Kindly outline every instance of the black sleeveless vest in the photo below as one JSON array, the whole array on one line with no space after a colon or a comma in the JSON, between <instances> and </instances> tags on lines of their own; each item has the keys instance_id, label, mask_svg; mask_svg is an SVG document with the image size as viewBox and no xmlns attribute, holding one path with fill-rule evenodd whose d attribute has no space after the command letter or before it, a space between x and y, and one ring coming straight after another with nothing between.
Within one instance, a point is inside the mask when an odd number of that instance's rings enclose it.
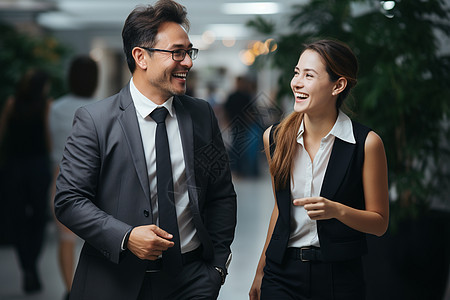
<instances>
[{"instance_id":1,"label":"black sleeveless vest","mask_svg":"<svg viewBox=\"0 0 450 300\"><path fill-rule=\"evenodd\" d=\"M362 178L362 172L364 160L364 149L365 141L370 129L356 122L352 121L356 144L351 144L336 138L333 146L331 155L324 178L320 195L330 200L338 202L357 209L365 209L365 203ZM365 234L349 227L336 219L317 220L317 228L323 260L327 262L342 261L359 257L367 252L367 246ZM276 191L276 199L279 211L279 215L270 242L266 251L266 258L281 264L288 244L290 233L290 216L291 202L290 179L287 187ZM270 133L271 156L275 148L273 138L274 125Z\"/></svg>"}]
</instances>

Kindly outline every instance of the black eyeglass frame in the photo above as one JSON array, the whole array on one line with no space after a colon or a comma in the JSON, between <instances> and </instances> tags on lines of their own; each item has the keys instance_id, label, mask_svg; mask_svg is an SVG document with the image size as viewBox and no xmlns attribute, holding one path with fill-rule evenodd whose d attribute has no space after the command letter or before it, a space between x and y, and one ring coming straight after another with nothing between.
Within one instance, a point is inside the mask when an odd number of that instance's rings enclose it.
<instances>
[{"instance_id":1,"label":"black eyeglass frame","mask_svg":"<svg viewBox=\"0 0 450 300\"><path fill-rule=\"evenodd\" d=\"M180 62L184 60L186 56L186 54L188 54L192 61L196 59L198 55L199 49L195 48L192 48L187 50L181 49L173 50L169 50L153 48L141 47L142 48L150 52L156 51L163 52L171 53L172 55L172 59L177 62ZM175 59L175 54L180 54L182 55L182 59Z\"/></svg>"}]
</instances>

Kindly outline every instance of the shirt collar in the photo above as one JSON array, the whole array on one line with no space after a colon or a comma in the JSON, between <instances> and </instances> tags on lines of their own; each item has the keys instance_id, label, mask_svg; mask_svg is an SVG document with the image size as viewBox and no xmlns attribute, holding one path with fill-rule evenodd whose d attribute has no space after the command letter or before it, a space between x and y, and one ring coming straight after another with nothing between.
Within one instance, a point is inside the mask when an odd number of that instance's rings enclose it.
<instances>
[{"instance_id":1,"label":"shirt collar","mask_svg":"<svg viewBox=\"0 0 450 300\"><path fill-rule=\"evenodd\" d=\"M297 143L302 144L300 145L304 146L303 143L303 138L304 128L304 124L303 120L302 120L297 136Z\"/></svg>"},{"instance_id":2,"label":"shirt collar","mask_svg":"<svg viewBox=\"0 0 450 300\"><path fill-rule=\"evenodd\" d=\"M335 124L330 132L327 136L331 134L332 135L333 135L337 138L348 143L355 144L356 142L353 131L353 127L351 119L344 113L340 110L339 111L338 117Z\"/></svg>"},{"instance_id":3,"label":"shirt collar","mask_svg":"<svg viewBox=\"0 0 450 300\"><path fill-rule=\"evenodd\" d=\"M332 129L324 138L325 139L332 135L344 141L352 144L356 143L353 132L353 126L350 118L340 110L339 111L338 117ZM304 124L302 120L297 136L297 142L302 145L303 145Z\"/></svg>"},{"instance_id":4,"label":"shirt collar","mask_svg":"<svg viewBox=\"0 0 450 300\"><path fill-rule=\"evenodd\" d=\"M142 94L137 88L134 84L132 77L130 83L130 90L131 96L135 106L136 110L142 117L142 118L146 118L154 110L159 107L165 107L168 111L172 118L174 114L173 107L173 96L166 100L162 105L158 105Z\"/></svg>"}]
</instances>

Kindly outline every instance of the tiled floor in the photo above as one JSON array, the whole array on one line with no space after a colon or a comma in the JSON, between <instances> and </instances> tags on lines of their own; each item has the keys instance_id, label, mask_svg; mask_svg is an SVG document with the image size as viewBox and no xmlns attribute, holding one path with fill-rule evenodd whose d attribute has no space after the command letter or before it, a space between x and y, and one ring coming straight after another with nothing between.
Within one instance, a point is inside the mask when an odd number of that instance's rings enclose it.
<instances>
[{"instance_id":1,"label":"tiled floor","mask_svg":"<svg viewBox=\"0 0 450 300\"><path fill-rule=\"evenodd\" d=\"M233 254L233 259L231 264L227 281L221 290L219 300L235 300L248 299L248 291L252 282L255 270L265 239L269 219L273 204L272 192L269 178L265 177L257 180L235 180L235 186L238 197L238 221L235 240L232 246ZM11 247L0 247L0 300L59 300L63 298L63 285L57 265L55 234L54 228L51 224L48 229L47 239L40 262L40 271L44 287L42 292L34 295L26 296L21 289L21 280L16 258ZM450 299L450 284L444 299Z\"/></svg>"}]
</instances>

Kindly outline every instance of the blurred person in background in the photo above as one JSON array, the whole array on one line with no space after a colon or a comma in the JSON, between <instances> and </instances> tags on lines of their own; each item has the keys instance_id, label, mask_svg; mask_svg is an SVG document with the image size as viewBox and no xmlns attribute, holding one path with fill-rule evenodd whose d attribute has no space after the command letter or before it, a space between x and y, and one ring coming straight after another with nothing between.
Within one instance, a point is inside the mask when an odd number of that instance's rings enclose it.
<instances>
[{"instance_id":1,"label":"blurred person in background","mask_svg":"<svg viewBox=\"0 0 450 300\"><path fill-rule=\"evenodd\" d=\"M251 300L264 299L365 299L365 287L362 257L367 251L366 234L383 235L387 229L389 220L389 206L386 156L381 138L372 130L350 119L340 108L356 82L358 66L356 57L348 46L340 42L329 40L322 40L306 45L294 70L291 86L294 98L294 111L279 124L269 127L264 134L264 142L274 190L275 202L264 247L249 295Z\"/></svg>"},{"instance_id":2,"label":"blurred person in background","mask_svg":"<svg viewBox=\"0 0 450 300\"><path fill-rule=\"evenodd\" d=\"M208 82L206 87L207 91L206 101L210 104L214 111L216 111L216 109L219 105L219 97L217 92L217 88L215 84L210 82Z\"/></svg>"},{"instance_id":3,"label":"blurred person in background","mask_svg":"<svg viewBox=\"0 0 450 300\"><path fill-rule=\"evenodd\" d=\"M80 107L96 101L92 98L96 90L98 82L98 67L96 62L88 56L78 56L72 60L69 68L68 77L69 93L61 98L53 102L50 109L50 129L52 144L52 151L51 156L54 169L54 183L59 172L59 164L61 160L65 142L70 134L75 111ZM56 220L58 232L58 255L60 268L67 294L66 298L68 298L72 283L74 271L74 254L77 238L69 229ZM52 188L52 200L53 202L55 185L53 183Z\"/></svg>"},{"instance_id":4,"label":"blurred person in background","mask_svg":"<svg viewBox=\"0 0 450 300\"><path fill-rule=\"evenodd\" d=\"M229 127L231 131L231 143L229 151L230 163L233 174L239 177L256 177L259 173L258 163L259 153L259 144L261 133L259 133L259 127L256 121L256 106L253 100L253 96L254 88L252 88L252 82L247 78L243 76L236 77L235 89L227 98L223 106Z\"/></svg>"},{"instance_id":5,"label":"blurred person in background","mask_svg":"<svg viewBox=\"0 0 450 300\"><path fill-rule=\"evenodd\" d=\"M48 218L48 193L51 180L50 147L50 139L48 125L48 114L50 102L49 96L50 84L50 78L47 73L41 70L30 70L20 80L14 96L8 99L3 110L0 125L0 164L3 171L3 194L6 207L10 208L12 228L8 229L12 231L13 243L19 258L20 266L23 272L23 288L26 293L31 293L40 291L42 287L37 268L37 263L43 245L46 222Z\"/></svg>"}]
</instances>

